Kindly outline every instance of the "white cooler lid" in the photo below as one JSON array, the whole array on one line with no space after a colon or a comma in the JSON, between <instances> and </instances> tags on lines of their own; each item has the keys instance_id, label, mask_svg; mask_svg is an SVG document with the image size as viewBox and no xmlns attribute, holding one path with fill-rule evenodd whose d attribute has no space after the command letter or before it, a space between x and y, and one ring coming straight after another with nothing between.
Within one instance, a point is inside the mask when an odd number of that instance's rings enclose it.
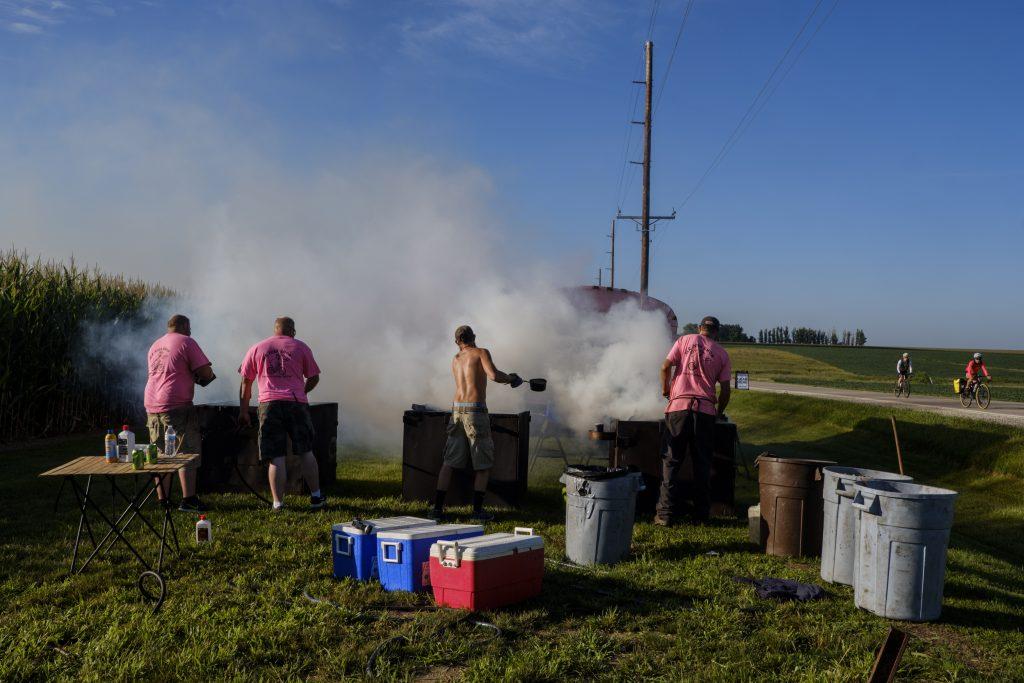
<instances>
[{"instance_id":1,"label":"white cooler lid","mask_svg":"<svg viewBox=\"0 0 1024 683\"><path fill-rule=\"evenodd\" d=\"M542 537L538 535L533 535L502 533L494 533L478 537L443 543L447 552L449 559L452 559L452 547L457 547L459 560L483 560L510 555L514 552L522 552L542 549L544 545ZM436 543L431 546L430 552L432 557L442 559L442 543Z\"/></svg>"},{"instance_id":2,"label":"white cooler lid","mask_svg":"<svg viewBox=\"0 0 1024 683\"><path fill-rule=\"evenodd\" d=\"M386 530L437 525L435 520L410 516L396 516L396 517L362 520L369 528L361 529L350 522L331 525L333 529L351 535L366 535Z\"/></svg>"},{"instance_id":3,"label":"white cooler lid","mask_svg":"<svg viewBox=\"0 0 1024 683\"><path fill-rule=\"evenodd\" d=\"M425 527L408 528L404 530L386 531L378 531L378 540L415 540L429 537L442 538L446 535L469 533L476 531L483 532L483 525L444 524Z\"/></svg>"}]
</instances>

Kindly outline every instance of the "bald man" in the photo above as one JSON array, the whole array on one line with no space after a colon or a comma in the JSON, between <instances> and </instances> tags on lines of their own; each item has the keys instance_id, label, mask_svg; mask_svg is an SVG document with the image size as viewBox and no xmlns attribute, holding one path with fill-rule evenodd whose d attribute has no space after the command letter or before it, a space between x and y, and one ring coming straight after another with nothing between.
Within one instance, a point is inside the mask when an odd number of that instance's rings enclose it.
<instances>
[{"instance_id":1,"label":"bald man","mask_svg":"<svg viewBox=\"0 0 1024 683\"><path fill-rule=\"evenodd\" d=\"M276 319L274 335L256 344L247 352L240 369L241 376L239 424L247 427L250 423L249 408L253 381L257 382L259 406L259 446L260 460L269 464L269 481L273 500L272 511L283 511L287 482L286 463L287 443L290 436L294 453L301 457L303 478L310 491L310 510L318 510L326 507L326 497L320 492L318 467L313 451L314 429L308 405L308 395L319 383L320 370L308 345L296 338L295 321L287 316Z\"/></svg>"}]
</instances>

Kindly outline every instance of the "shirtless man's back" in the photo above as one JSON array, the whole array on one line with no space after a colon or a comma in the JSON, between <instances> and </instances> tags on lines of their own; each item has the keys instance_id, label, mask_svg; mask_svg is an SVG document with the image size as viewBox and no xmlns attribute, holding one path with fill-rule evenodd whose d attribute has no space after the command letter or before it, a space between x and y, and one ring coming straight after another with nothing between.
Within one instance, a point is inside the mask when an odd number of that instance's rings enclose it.
<instances>
[{"instance_id":1,"label":"shirtless man's back","mask_svg":"<svg viewBox=\"0 0 1024 683\"><path fill-rule=\"evenodd\" d=\"M493 464L493 442L490 431L490 423L486 405L487 380L517 386L523 381L517 375L504 373L496 368L488 350L475 346L475 335L469 326L461 326L456 330L455 339L459 349L452 362L452 372L456 389L442 466L439 474L435 503L431 516L439 520L443 515L444 499L450 483L453 470L464 468L471 463L475 473L473 505L473 519L484 521L491 518L482 508L490 468Z\"/></svg>"}]
</instances>

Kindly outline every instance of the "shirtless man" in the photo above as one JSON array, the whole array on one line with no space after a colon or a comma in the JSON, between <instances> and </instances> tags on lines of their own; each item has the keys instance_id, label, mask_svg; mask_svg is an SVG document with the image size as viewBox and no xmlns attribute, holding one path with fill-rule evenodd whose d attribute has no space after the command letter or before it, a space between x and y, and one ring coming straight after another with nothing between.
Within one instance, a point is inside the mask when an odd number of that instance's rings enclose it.
<instances>
[{"instance_id":1,"label":"shirtless man","mask_svg":"<svg viewBox=\"0 0 1024 683\"><path fill-rule=\"evenodd\" d=\"M453 470L464 468L471 463L475 472L472 518L476 521L488 521L494 516L482 510L490 468L493 464L494 449L486 403L487 380L518 387L524 381L515 373L507 374L496 368L487 349L478 348L475 344L475 334L467 324L455 330L455 341L459 349L452 362L452 369L456 390L442 465L438 479L435 503L429 517L437 520L443 517L444 500L450 484Z\"/></svg>"}]
</instances>

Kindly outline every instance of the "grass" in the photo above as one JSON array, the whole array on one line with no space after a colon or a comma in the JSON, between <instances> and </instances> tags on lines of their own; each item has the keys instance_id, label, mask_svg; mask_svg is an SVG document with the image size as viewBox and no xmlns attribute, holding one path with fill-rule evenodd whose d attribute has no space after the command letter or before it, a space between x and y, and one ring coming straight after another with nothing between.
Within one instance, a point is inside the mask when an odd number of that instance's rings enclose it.
<instances>
[{"instance_id":1,"label":"grass","mask_svg":"<svg viewBox=\"0 0 1024 683\"><path fill-rule=\"evenodd\" d=\"M972 352L965 350L827 346L726 344L735 369L750 371L752 379L872 391L891 392L895 379L895 364L903 352L910 352L915 372L912 389L917 393L948 396L953 400L952 380L962 376ZM1000 400L1024 401L1024 353L1009 351L985 351L985 363L995 380L992 386L993 397Z\"/></svg>"},{"instance_id":2,"label":"grass","mask_svg":"<svg viewBox=\"0 0 1024 683\"><path fill-rule=\"evenodd\" d=\"M99 444L95 438L51 442L0 454L0 596L5 612L0 622L0 680L41 679L127 680L310 679L360 679L370 653L390 636L405 635L410 642L385 649L374 672L387 680L535 680L863 680L890 622L854 608L849 587L829 586L826 600L799 605L762 601L732 576L775 576L818 582L818 561L763 557L746 542L746 521L721 519L713 526L663 529L641 519L634 530L634 559L614 567L586 570L549 563L541 598L483 616L503 630L494 641L450 612L430 609L427 596L383 593L378 586L330 578L329 524L354 517L423 513L421 506L400 501L398 460L349 450L340 461L341 484L327 513L270 516L244 495L210 496L216 543L200 549L189 541L169 570L169 597L160 614L152 614L135 592L136 564L121 550L74 579L63 576L76 517L67 496L54 516L55 482L38 479L37 473ZM1024 448L1020 431L904 410L899 416L908 472L924 481L952 486L961 492L951 544L943 618L936 624L900 624L914 635L900 670L901 680L1019 680L1024 677L1024 510L1020 496ZM886 413L872 407L787 396L741 394L730 411L740 426L748 456L765 449L890 469L894 461ZM564 512L556 459L539 461L524 510L500 513L492 529L533 526L544 536L549 559L563 559ZM756 498L754 483L739 478L737 495L745 505ZM301 596L304 589L341 607L309 603ZM191 518L180 515L183 538Z\"/></svg>"}]
</instances>

